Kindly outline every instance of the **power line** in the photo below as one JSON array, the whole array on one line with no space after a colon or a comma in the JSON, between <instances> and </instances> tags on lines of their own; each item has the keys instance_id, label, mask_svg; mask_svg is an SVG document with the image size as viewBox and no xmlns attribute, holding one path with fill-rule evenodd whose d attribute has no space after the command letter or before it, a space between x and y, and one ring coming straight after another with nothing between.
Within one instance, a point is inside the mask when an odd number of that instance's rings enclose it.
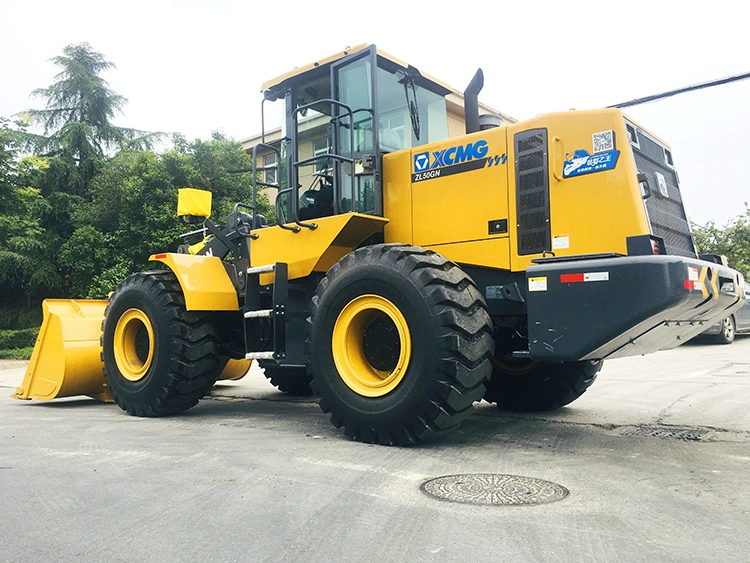
<instances>
[{"instance_id":1,"label":"power line","mask_svg":"<svg viewBox=\"0 0 750 563\"><path fill-rule=\"evenodd\" d=\"M647 103L664 98L687 92L703 89L725 84L743 80L750 78L750 73L746 73L729 77L689 86L666 92L632 100L606 107L615 108L623 108Z\"/></svg>"}]
</instances>

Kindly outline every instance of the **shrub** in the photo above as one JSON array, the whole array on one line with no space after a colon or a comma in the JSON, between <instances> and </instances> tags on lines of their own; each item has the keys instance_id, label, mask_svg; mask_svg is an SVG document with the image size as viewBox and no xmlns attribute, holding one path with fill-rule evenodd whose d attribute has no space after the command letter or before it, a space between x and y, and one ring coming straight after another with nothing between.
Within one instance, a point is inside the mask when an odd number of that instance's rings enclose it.
<instances>
[{"instance_id":1,"label":"shrub","mask_svg":"<svg viewBox=\"0 0 750 563\"><path fill-rule=\"evenodd\" d=\"M31 357L33 351L33 347L25 347L21 348L17 348L6 350L0 350L0 359L8 359L29 360Z\"/></svg>"},{"instance_id":2,"label":"shrub","mask_svg":"<svg viewBox=\"0 0 750 563\"><path fill-rule=\"evenodd\" d=\"M36 341L37 336L39 332L39 328L25 328L27 329L13 330L0 330L0 350L8 351L14 349L29 348L33 348Z\"/></svg>"}]
</instances>

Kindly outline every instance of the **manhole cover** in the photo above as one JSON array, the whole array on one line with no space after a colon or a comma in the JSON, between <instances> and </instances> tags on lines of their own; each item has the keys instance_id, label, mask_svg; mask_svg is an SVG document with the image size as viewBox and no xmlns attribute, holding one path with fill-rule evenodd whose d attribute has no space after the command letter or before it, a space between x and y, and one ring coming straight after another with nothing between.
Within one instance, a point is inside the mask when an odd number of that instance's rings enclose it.
<instances>
[{"instance_id":1,"label":"manhole cover","mask_svg":"<svg viewBox=\"0 0 750 563\"><path fill-rule=\"evenodd\" d=\"M438 499L460 503L478 505L531 505L544 504L559 501L566 497L569 491L562 486L543 480L520 476L497 474L465 474L438 477L427 481L422 484L421 489L427 494Z\"/></svg>"},{"instance_id":2,"label":"manhole cover","mask_svg":"<svg viewBox=\"0 0 750 563\"><path fill-rule=\"evenodd\" d=\"M633 436L645 436L661 438L672 438L689 441L699 441L705 438L710 432L706 430L665 427L644 426L628 427L622 431L622 435Z\"/></svg>"}]
</instances>

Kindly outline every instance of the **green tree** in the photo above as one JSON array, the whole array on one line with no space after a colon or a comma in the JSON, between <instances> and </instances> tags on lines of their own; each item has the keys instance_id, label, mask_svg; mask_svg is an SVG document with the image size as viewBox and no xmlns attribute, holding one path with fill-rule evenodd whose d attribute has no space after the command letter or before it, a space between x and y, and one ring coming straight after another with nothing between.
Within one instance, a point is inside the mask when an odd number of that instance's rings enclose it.
<instances>
[{"instance_id":1,"label":"green tree","mask_svg":"<svg viewBox=\"0 0 750 563\"><path fill-rule=\"evenodd\" d=\"M16 160L17 152L17 144L21 140L21 136L17 130L11 129L10 122L7 118L0 117L0 214L7 214L17 210L18 204L18 196L16 192L17 182L17 164Z\"/></svg>"},{"instance_id":2,"label":"green tree","mask_svg":"<svg viewBox=\"0 0 750 563\"><path fill-rule=\"evenodd\" d=\"M745 212L730 220L723 228L719 228L713 220L702 226L696 224L692 225L697 247L700 253L707 253L723 255L727 257L729 265L743 273L746 278L750 278L750 206L745 202Z\"/></svg>"},{"instance_id":3,"label":"green tree","mask_svg":"<svg viewBox=\"0 0 750 563\"><path fill-rule=\"evenodd\" d=\"M83 297L91 281L91 273L111 264L108 233L98 237L90 228L77 232L78 228L88 226L73 219L90 199L90 182L105 165L112 151L125 148L148 149L160 135L114 125L112 121L128 100L112 90L101 75L115 66L85 43L64 47L62 55L51 60L60 70L50 87L35 90L33 94L46 100L46 108L20 114L13 130L7 120L2 120L0 139L0 303L10 309L21 307L36 309L43 297ZM18 147L36 155L19 160ZM40 126L42 134L30 134L29 126Z\"/></svg>"},{"instance_id":4,"label":"green tree","mask_svg":"<svg viewBox=\"0 0 750 563\"><path fill-rule=\"evenodd\" d=\"M175 135L173 149L163 154L153 153L150 145L158 136L112 125L112 118L123 109L126 99L112 91L100 75L115 66L85 43L68 46L53 62L62 69L51 86L34 92L47 100L47 109L30 111L13 129L8 121L0 119L0 326L15 327L10 310L38 311L41 298L106 297L128 274L154 266L147 260L152 253L176 250L182 233L190 229L176 217L177 188L191 187L209 190L213 193L213 221L221 224L236 203L251 201L251 174L235 174L230 171L250 168L251 161L238 144L216 132L209 141L190 141ZM273 213L266 197L260 197L259 211L272 219ZM33 122L42 126L44 134L34 135L26 131ZM19 159L19 146L34 155Z\"/></svg>"},{"instance_id":5,"label":"green tree","mask_svg":"<svg viewBox=\"0 0 750 563\"><path fill-rule=\"evenodd\" d=\"M0 118L0 311L0 328L12 328L16 326L23 310L32 308L44 294L58 290L61 285L61 279L48 259L44 241L46 234L40 220L40 213L44 207L40 190L28 186L26 181L46 165L45 160L34 157L18 160L18 145L22 139L19 131L9 128L9 120Z\"/></svg>"},{"instance_id":6,"label":"green tree","mask_svg":"<svg viewBox=\"0 0 750 563\"><path fill-rule=\"evenodd\" d=\"M46 108L41 110L28 110L31 122L43 126L43 135L28 135L27 139L37 154L60 157L70 167L61 191L84 197L88 196L88 185L101 165L103 157L108 151L125 147L131 148L148 149L161 134L114 126L112 120L122 109L127 102L126 98L114 92L100 75L107 70L115 68L114 64L106 60L102 54L94 51L88 43L65 46L61 55L50 60L61 69L51 86L34 90L31 94L46 100Z\"/></svg>"},{"instance_id":7,"label":"green tree","mask_svg":"<svg viewBox=\"0 0 750 563\"><path fill-rule=\"evenodd\" d=\"M82 205L75 216L77 228L61 248L59 262L66 279L70 281L73 296L104 297L128 274L154 266L147 261L151 254L164 251L174 251L180 243L180 234L195 228L187 226L176 215L178 188L190 187L208 190L213 194L212 220L221 226L237 202L248 202L251 198L251 178L249 174L237 174L230 171L250 167L250 158L238 144L216 132L210 141L197 140L190 142L176 135L173 150L158 155L150 151L123 150L107 161L91 185L91 201ZM259 211L269 217L272 209L266 196L260 196Z\"/></svg>"}]
</instances>

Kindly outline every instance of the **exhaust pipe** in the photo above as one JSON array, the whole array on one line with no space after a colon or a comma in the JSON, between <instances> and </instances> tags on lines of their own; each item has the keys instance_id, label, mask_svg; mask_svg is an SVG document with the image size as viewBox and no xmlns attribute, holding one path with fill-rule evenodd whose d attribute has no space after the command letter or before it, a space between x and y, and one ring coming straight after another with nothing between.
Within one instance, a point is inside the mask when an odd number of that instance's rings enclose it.
<instances>
[{"instance_id":1,"label":"exhaust pipe","mask_svg":"<svg viewBox=\"0 0 750 563\"><path fill-rule=\"evenodd\" d=\"M467 88L464 94L465 128L467 134L480 131L479 120L478 94L483 89L483 70L479 68Z\"/></svg>"}]
</instances>

